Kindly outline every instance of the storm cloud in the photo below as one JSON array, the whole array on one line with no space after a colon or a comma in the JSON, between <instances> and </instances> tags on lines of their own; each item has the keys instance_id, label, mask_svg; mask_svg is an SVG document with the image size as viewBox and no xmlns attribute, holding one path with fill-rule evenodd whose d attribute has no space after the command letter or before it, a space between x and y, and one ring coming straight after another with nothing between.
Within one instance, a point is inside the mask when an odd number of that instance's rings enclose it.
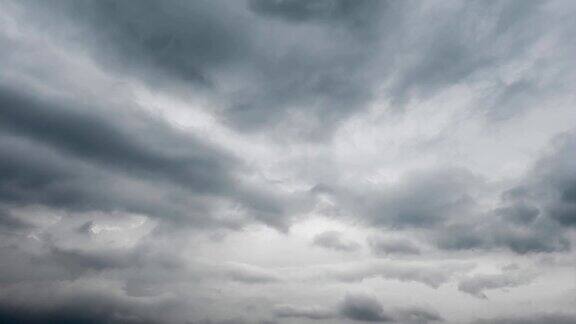
<instances>
[{"instance_id":1,"label":"storm cloud","mask_svg":"<svg viewBox=\"0 0 576 324\"><path fill-rule=\"evenodd\" d=\"M575 3L567 0L537 1L507 0L484 1L270 0L214 1L0 0L0 323L335 323L362 322L419 323L574 323L574 247L576 236L576 117L574 113L576 80Z\"/></svg>"}]
</instances>

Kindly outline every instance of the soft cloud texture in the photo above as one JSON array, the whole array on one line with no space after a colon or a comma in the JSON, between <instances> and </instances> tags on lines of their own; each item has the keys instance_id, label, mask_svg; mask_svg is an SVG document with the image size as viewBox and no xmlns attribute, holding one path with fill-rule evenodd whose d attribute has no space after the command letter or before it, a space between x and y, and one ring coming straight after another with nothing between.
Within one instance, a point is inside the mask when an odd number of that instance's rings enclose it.
<instances>
[{"instance_id":1,"label":"soft cloud texture","mask_svg":"<svg viewBox=\"0 0 576 324\"><path fill-rule=\"evenodd\" d=\"M567 0L537 1L507 0L485 1L268 0L212 1L0 0L0 323L330 323L367 322L418 323L574 323L574 246L576 235L576 130L575 3Z\"/></svg>"}]
</instances>

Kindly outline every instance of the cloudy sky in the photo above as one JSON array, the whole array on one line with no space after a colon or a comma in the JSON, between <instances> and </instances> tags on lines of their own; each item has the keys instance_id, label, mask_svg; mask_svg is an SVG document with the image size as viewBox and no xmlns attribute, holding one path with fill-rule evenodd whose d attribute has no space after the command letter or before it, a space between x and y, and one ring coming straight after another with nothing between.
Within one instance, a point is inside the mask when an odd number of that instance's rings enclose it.
<instances>
[{"instance_id":1,"label":"cloudy sky","mask_svg":"<svg viewBox=\"0 0 576 324\"><path fill-rule=\"evenodd\" d=\"M117 323L260 324L385 322L389 323L558 324L576 323L576 28L576 2L569 0L532 1L238 0L0 0L0 323Z\"/></svg>"}]
</instances>

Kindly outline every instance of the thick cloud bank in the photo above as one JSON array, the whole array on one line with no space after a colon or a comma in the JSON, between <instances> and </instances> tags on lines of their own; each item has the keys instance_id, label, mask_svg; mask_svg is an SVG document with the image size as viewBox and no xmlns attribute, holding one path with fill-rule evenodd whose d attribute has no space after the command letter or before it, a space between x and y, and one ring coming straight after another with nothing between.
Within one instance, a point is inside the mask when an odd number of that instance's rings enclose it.
<instances>
[{"instance_id":1,"label":"thick cloud bank","mask_svg":"<svg viewBox=\"0 0 576 324\"><path fill-rule=\"evenodd\" d=\"M0 0L0 323L435 323L575 323L576 283L574 275L576 234L576 34L576 3L567 0L531 1L246 0L236 1Z\"/></svg>"}]
</instances>

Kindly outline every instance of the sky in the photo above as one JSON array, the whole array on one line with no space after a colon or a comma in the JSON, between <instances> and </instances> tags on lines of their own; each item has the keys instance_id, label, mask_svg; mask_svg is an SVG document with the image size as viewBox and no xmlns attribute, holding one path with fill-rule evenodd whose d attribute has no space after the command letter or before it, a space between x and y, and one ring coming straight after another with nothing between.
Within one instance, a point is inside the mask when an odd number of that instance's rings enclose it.
<instances>
[{"instance_id":1,"label":"sky","mask_svg":"<svg viewBox=\"0 0 576 324\"><path fill-rule=\"evenodd\" d=\"M576 45L576 2L569 0L404 1L368 0L52 0L0 0L0 323L120 323L255 324L325 323L576 324Z\"/></svg>"}]
</instances>

